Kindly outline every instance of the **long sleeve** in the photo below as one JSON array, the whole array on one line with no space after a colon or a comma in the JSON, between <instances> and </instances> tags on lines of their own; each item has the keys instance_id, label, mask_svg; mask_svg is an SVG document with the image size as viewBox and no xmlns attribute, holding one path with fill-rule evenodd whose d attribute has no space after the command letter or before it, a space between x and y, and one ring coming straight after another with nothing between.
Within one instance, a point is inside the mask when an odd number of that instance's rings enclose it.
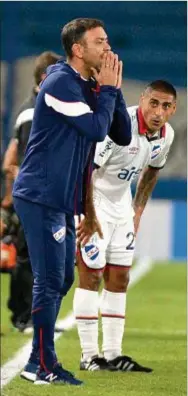
<instances>
[{"instance_id":1,"label":"long sleeve","mask_svg":"<svg viewBox=\"0 0 188 396\"><path fill-rule=\"evenodd\" d=\"M117 90L117 95L116 99L115 110L112 124L110 129L109 136L117 145L122 146L126 146L130 144L132 136L131 131L131 122L130 117L127 111L126 104L122 94L121 89Z\"/></svg>"},{"instance_id":2,"label":"long sleeve","mask_svg":"<svg viewBox=\"0 0 188 396\"><path fill-rule=\"evenodd\" d=\"M111 86L103 86L102 85L95 112L91 109L83 95L81 88L77 80L66 75L64 77L60 77L55 83L46 88L44 97L46 105L52 108L56 112L60 113L65 121L73 126L77 129L79 133L85 136L90 140L95 142L104 140L105 136L108 134L113 118L117 93L117 90Z\"/></svg>"}]
</instances>

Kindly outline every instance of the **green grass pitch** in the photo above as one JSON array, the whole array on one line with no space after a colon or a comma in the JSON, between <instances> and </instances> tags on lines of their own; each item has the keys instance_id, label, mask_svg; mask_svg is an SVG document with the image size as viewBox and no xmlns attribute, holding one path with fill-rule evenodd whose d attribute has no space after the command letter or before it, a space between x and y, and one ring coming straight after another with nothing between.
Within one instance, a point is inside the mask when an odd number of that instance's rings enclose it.
<instances>
[{"instance_id":1,"label":"green grass pitch","mask_svg":"<svg viewBox=\"0 0 188 396\"><path fill-rule=\"evenodd\" d=\"M79 372L80 349L76 328L66 332L57 340L56 347L59 359L67 369L74 371L77 376L84 380L84 386L78 388L70 386L35 386L27 381L21 380L18 375L6 386L2 390L2 396L97 396L185 396L186 392L186 266L182 264L173 264L166 263L157 265L138 283L129 291L127 301L126 327L123 344L123 352L131 356L141 364L151 366L154 370L152 374L139 373ZM6 308L6 303L8 292L9 275L3 274L1 280L1 365L13 357L16 351L27 342L30 337L12 331L9 320L10 314ZM64 301L60 314L61 318L72 309L72 298L74 290L72 289Z\"/></svg>"}]
</instances>

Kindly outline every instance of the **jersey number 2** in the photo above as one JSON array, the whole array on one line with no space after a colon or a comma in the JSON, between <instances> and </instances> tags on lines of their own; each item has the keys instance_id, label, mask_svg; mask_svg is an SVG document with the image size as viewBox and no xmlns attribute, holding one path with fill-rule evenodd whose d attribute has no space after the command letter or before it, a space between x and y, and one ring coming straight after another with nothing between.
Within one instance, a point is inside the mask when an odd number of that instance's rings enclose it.
<instances>
[{"instance_id":1,"label":"jersey number 2","mask_svg":"<svg viewBox=\"0 0 188 396\"><path fill-rule=\"evenodd\" d=\"M133 247L135 237L133 232L129 232L126 236L127 240L128 238L129 243L126 247L127 250L134 250L134 245Z\"/></svg>"}]
</instances>

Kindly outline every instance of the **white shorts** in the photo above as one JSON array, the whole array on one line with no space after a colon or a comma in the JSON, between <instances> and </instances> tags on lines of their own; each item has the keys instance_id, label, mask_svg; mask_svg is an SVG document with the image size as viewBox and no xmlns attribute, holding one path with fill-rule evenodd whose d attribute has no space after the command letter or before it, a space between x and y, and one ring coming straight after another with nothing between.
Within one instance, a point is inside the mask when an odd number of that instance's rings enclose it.
<instances>
[{"instance_id":1,"label":"white shorts","mask_svg":"<svg viewBox=\"0 0 188 396\"><path fill-rule=\"evenodd\" d=\"M82 259L86 265L88 267L92 269L103 269L107 263L115 266L130 267L132 264L134 252L135 244L134 227L133 218L131 218L124 224L119 225L115 224L109 222L105 219L102 211L97 210L97 216L101 226L104 238L102 240L96 232L91 238L89 242L80 250Z\"/></svg>"}]
</instances>

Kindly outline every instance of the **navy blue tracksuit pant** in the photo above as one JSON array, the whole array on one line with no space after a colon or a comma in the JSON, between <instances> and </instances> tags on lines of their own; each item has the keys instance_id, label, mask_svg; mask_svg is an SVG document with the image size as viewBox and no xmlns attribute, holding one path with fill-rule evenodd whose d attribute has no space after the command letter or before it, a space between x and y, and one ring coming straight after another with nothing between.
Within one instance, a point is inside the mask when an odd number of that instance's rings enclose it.
<instances>
[{"instance_id":1,"label":"navy blue tracksuit pant","mask_svg":"<svg viewBox=\"0 0 188 396\"><path fill-rule=\"evenodd\" d=\"M75 235L74 216L65 214L54 209L18 198L14 196L14 206L23 226L27 243L32 269L34 281L33 290L32 313L32 317L34 329L33 342L33 349L31 354L30 361L37 359L40 352L40 368L50 371L57 360L54 347L54 330L56 318L59 312L61 297L65 295L72 285L74 278Z\"/></svg>"}]
</instances>

